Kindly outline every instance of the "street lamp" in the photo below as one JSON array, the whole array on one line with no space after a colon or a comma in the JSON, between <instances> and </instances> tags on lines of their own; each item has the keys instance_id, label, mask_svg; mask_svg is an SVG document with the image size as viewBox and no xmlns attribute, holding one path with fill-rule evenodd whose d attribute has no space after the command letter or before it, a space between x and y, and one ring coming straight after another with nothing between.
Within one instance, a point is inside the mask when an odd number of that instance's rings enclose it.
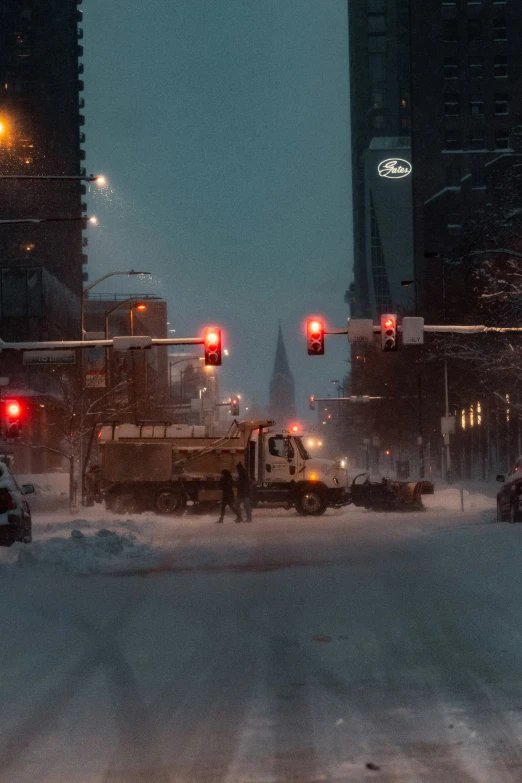
<instances>
[{"instance_id":1,"label":"street lamp","mask_svg":"<svg viewBox=\"0 0 522 783\"><path fill-rule=\"evenodd\" d=\"M59 223L64 222L76 222L80 221L89 222L95 226L98 222L96 217L92 216L82 216L80 217L70 217L48 218L33 218L11 219L0 219L0 225L25 224Z\"/></svg>"},{"instance_id":2,"label":"street lamp","mask_svg":"<svg viewBox=\"0 0 522 783\"><path fill-rule=\"evenodd\" d=\"M107 183L107 178L103 175L60 175L30 174L0 174L0 180L23 180L66 181L75 181L94 182L103 188ZM0 134L2 134L5 127L0 121Z\"/></svg>"},{"instance_id":3,"label":"street lamp","mask_svg":"<svg viewBox=\"0 0 522 783\"><path fill-rule=\"evenodd\" d=\"M134 336L134 309L139 310L137 311L143 312L147 310L147 305L142 301L136 301L130 305L130 328L131 336Z\"/></svg>"}]
</instances>

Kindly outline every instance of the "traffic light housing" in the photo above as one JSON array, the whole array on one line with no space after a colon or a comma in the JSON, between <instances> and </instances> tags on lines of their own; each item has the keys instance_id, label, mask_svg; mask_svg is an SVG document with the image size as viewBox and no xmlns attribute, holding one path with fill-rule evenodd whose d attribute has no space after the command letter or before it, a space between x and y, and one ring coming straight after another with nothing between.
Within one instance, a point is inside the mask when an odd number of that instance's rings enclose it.
<instances>
[{"instance_id":1,"label":"traffic light housing","mask_svg":"<svg viewBox=\"0 0 522 783\"><path fill-rule=\"evenodd\" d=\"M15 399L7 399L4 404L4 432L6 438L15 438L20 436L22 424L21 426L22 407L19 401Z\"/></svg>"},{"instance_id":2,"label":"traffic light housing","mask_svg":"<svg viewBox=\"0 0 522 783\"><path fill-rule=\"evenodd\" d=\"M239 416L240 411L239 404L239 399L236 397L232 397L230 403L230 414L233 416Z\"/></svg>"},{"instance_id":3,"label":"traffic light housing","mask_svg":"<svg viewBox=\"0 0 522 783\"><path fill-rule=\"evenodd\" d=\"M310 395L309 398L309 406L310 410L315 410L315 399L314 395Z\"/></svg>"},{"instance_id":4,"label":"traffic light housing","mask_svg":"<svg viewBox=\"0 0 522 783\"><path fill-rule=\"evenodd\" d=\"M386 352L398 350L397 319L397 314L382 314L380 319L381 331L381 349Z\"/></svg>"},{"instance_id":5,"label":"traffic light housing","mask_svg":"<svg viewBox=\"0 0 522 783\"><path fill-rule=\"evenodd\" d=\"M204 331L204 358L206 366L220 366L222 362L221 330L219 328L211 327L207 327Z\"/></svg>"},{"instance_id":6,"label":"traffic light housing","mask_svg":"<svg viewBox=\"0 0 522 783\"><path fill-rule=\"evenodd\" d=\"M306 328L307 334L307 345L308 355L324 355L325 351L324 341L325 339L325 330L324 321L320 318L311 318L307 320Z\"/></svg>"}]
</instances>

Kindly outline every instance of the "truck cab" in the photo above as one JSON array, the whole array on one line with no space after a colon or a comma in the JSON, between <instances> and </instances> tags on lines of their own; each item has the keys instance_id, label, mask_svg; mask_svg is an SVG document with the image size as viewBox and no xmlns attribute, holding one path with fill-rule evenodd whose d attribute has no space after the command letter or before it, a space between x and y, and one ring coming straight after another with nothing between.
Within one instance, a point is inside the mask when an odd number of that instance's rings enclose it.
<instances>
[{"instance_id":1,"label":"truck cab","mask_svg":"<svg viewBox=\"0 0 522 783\"><path fill-rule=\"evenodd\" d=\"M294 505L301 515L320 515L329 506L341 506L348 502L348 478L346 470L336 461L311 457L304 445L300 436L282 431L264 431L262 429L252 435L250 473L257 485L256 500L260 502L277 502L283 499L290 506Z\"/></svg>"}]
</instances>

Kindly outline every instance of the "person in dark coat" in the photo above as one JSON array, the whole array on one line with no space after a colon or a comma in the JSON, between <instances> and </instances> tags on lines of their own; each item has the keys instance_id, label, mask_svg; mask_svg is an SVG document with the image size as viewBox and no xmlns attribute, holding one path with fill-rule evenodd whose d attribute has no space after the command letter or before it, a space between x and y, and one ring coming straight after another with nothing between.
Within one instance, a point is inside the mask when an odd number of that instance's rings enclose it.
<instances>
[{"instance_id":1,"label":"person in dark coat","mask_svg":"<svg viewBox=\"0 0 522 783\"><path fill-rule=\"evenodd\" d=\"M227 506L236 514L236 522L242 522L241 514L238 507L236 506L234 493L233 489L234 485L232 474L225 468L221 473L221 477L219 484L222 491L221 510L220 518L216 521L223 524L225 511Z\"/></svg>"},{"instance_id":2,"label":"person in dark coat","mask_svg":"<svg viewBox=\"0 0 522 783\"><path fill-rule=\"evenodd\" d=\"M243 505L247 522L252 522L251 497L251 486L250 479L244 466L241 462L236 465L236 468L238 473L237 492L237 506L240 512Z\"/></svg>"}]
</instances>

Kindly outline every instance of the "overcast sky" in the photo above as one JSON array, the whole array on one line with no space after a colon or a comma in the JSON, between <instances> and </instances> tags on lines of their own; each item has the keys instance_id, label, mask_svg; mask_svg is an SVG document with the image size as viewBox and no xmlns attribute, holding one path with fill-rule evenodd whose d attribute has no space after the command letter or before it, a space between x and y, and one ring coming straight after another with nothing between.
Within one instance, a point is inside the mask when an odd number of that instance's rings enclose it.
<instances>
[{"instance_id":1,"label":"overcast sky","mask_svg":"<svg viewBox=\"0 0 522 783\"><path fill-rule=\"evenodd\" d=\"M115 278L98 291L150 292L166 297L171 324L179 336L194 335L204 324L215 323L225 328L231 355L221 370L222 392L238 392L266 403L277 338L278 318L282 321L300 412L306 415L308 394L332 394L331 380L341 378L347 368L348 347L344 337L327 339L327 357L307 358L301 324L308 313L324 313L331 325L343 326L348 313L342 298L352 277L347 9L347 0L90 0L84 5L85 91L87 171L107 173L111 186L105 194L91 194L91 211L99 217L101 226L89 230L89 280L115 269L145 269L155 275L150 282Z\"/></svg>"}]
</instances>

